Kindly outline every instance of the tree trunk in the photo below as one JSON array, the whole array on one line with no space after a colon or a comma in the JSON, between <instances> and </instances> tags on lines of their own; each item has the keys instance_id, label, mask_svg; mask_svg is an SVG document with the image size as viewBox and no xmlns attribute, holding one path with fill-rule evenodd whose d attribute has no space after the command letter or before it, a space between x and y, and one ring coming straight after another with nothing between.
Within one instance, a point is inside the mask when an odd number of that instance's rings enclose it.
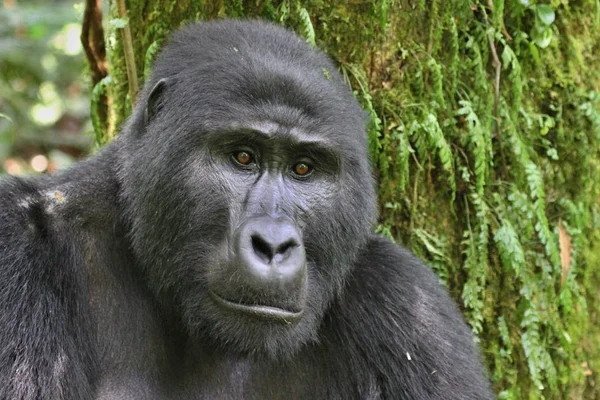
<instances>
[{"instance_id":1,"label":"tree trunk","mask_svg":"<svg viewBox=\"0 0 600 400\"><path fill-rule=\"evenodd\" d=\"M429 264L457 300L481 344L494 386L503 399L558 398L599 398L597 374L600 370L600 342L598 289L600 282L600 11L596 0L552 1L548 5L522 0L472 0L470 4L456 0L305 1L293 0L130 0L125 4L129 19L126 24L113 0L107 37L110 81L106 82L108 111L97 126L99 142L110 140L132 108L122 30L129 28L133 39L131 49L140 88L166 35L189 21L226 17L261 17L288 26L330 54L372 119L369 133L371 156L378 175L381 209L378 231L407 246Z\"/></svg>"}]
</instances>

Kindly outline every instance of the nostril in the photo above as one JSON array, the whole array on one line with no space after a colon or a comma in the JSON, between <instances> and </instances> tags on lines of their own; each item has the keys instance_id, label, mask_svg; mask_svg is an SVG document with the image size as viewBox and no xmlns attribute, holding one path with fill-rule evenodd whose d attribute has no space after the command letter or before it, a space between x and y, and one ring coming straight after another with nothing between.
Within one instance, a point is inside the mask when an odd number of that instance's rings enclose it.
<instances>
[{"instance_id":1,"label":"nostril","mask_svg":"<svg viewBox=\"0 0 600 400\"><path fill-rule=\"evenodd\" d=\"M271 247L264 239L257 235L252 235L251 240L253 249L257 256L264 260L268 264L272 259L274 254Z\"/></svg>"},{"instance_id":2,"label":"nostril","mask_svg":"<svg viewBox=\"0 0 600 400\"><path fill-rule=\"evenodd\" d=\"M290 239L282 244L276 249L275 254L280 254L284 256L295 247L299 246L298 245L296 241L292 239Z\"/></svg>"}]
</instances>

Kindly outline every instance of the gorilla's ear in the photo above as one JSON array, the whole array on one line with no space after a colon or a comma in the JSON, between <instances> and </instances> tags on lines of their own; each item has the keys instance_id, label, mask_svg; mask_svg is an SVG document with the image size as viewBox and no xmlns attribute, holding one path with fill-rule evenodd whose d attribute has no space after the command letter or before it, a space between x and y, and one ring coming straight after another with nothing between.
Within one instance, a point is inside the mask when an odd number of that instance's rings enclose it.
<instances>
[{"instance_id":1,"label":"gorilla's ear","mask_svg":"<svg viewBox=\"0 0 600 400\"><path fill-rule=\"evenodd\" d=\"M169 79L164 78L159 80L152 89L149 95L145 111L144 112L144 124L147 125L158 112L159 112L163 105L163 95L169 83Z\"/></svg>"}]
</instances>

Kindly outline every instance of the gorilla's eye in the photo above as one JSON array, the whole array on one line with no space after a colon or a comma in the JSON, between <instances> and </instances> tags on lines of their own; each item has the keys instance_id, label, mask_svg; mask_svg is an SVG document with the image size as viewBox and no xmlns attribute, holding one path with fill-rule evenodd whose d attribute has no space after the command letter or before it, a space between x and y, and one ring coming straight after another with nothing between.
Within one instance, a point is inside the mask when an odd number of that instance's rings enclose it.
<instances>
[{"instance_id":1,"label":"gorilla's eye","mask_svg":"<svg viewBox=\"0 0 600 400\"><path fill-rule=\"evenodd\" d=\"M296 164L295 163L293 170L296 175L301 176L306 176L312 172L312 167L308 164L304 162L300 162Z\"/></svg>"},{"instance_id":2,"label":"gorilla's eye","mask_svg":"<svg viewBox=\"0 0 600 400\"><path fill-rule=\"evenodd\" d=\"M238 151L233 154L235 161L240 164L246 166L253 162L253 156L250 152L243 150L240 151Z\"/></svg>"}]
</instances>

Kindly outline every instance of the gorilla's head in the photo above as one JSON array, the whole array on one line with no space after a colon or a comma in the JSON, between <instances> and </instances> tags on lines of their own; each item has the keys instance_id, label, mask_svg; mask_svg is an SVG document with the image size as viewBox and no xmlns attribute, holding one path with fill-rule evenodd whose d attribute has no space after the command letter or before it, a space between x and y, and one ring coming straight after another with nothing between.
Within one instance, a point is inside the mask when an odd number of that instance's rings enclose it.
<instances>
[{"instance_id":1,"label":"gorilla's head","mask_svg":"<svg viewBox=\"0 0 600 400\"><path fill-rule=\"evenodd\" d=\"M122 199L131 228L132 247L150 285L160 301L176 309L191 335L208 338L235 351L280 356L290 354L303 344L316 339L318 325L335 296L341 293L356 255L366 241L375 219L375 194L367 153L364 113L328 58L286 29L263 23L241 21L233 23L213 22L190 26L174 34L166 45L124 131L120 167Z\"/></svg>"}]
</instances>

